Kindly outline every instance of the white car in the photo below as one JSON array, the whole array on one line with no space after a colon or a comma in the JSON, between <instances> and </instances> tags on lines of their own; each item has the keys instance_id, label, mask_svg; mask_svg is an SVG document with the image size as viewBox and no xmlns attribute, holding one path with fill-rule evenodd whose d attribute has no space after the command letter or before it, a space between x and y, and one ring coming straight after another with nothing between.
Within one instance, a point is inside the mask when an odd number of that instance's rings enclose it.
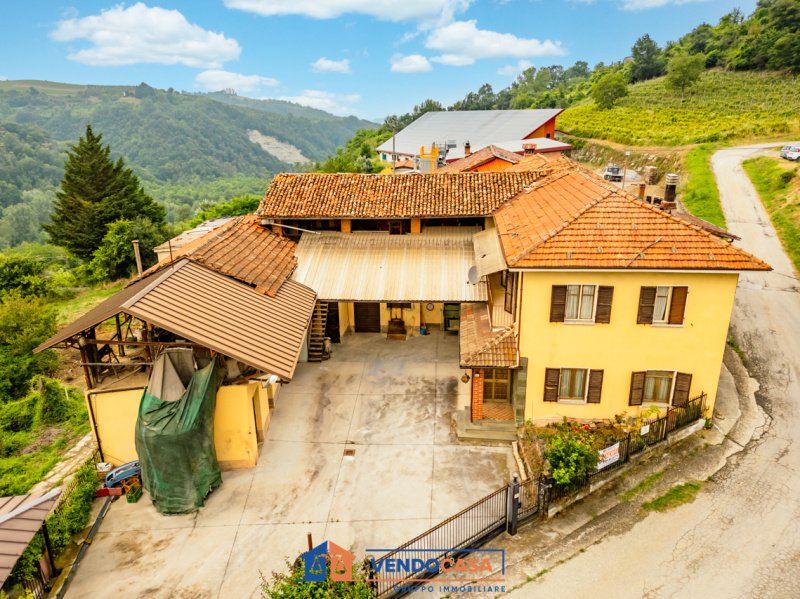
<instances>
[{"instance_id":1,"label":"white car","mask_svg":"<svg viewBox=\"0 0 800 599\"><path fill-rule=\"evenodd\" d=\"M787 145L782 148L780 152L780 157L792 161L796 161L800 160L800 145Z\"/></svg>"}]
</instances>

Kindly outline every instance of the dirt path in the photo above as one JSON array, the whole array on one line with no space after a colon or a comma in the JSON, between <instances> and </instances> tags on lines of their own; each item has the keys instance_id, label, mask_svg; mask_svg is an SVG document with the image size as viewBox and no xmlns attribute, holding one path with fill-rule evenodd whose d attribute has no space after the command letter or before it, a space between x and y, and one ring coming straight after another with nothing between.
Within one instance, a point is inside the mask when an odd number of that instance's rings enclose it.
<instances>
[{"instance_id":1,"label":"dirt path","mask_svg":"<svg viewBox=\"0 0 800 599\"><path fill-rule=\"evenodd\" d=\"M765 426L708 481L695 502L665 513L650 515L627 528L618 526L610 518L604 540L588 545L569 560L512 593L512 597L614 597L784 597L797 595L794 576L800 569L800 444L794 442L800 435L800 299L797 279L750 181L741 168L741 161L763 151L764 145L719 151L712 160L730 230L743 238L739 245L771 263L775 272L741 275L732 324L743 350L750 358L748 366L762 386L755 396L766 417Z\"/></svg>"}]
</instances>

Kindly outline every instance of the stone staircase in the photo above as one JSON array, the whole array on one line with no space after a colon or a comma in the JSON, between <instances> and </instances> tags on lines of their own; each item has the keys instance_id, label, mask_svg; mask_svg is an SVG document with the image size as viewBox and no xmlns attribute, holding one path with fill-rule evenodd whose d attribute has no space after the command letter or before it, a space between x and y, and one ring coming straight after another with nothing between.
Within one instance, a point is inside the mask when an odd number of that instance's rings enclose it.
<instances>
[{"instance_id":1,"label":"stone staircase","mask_svg":"<svg viewBox=\"0 0 800 599\"><path fill-rule=\"evenodd\" d=\"M517 439L515 421L510 421L490 420L486 419L475 422L471 422L469 406L456 413L456 432L459 439L468 440L497 441L502 441L511 442Z\"/></svg>"}]
</instances>

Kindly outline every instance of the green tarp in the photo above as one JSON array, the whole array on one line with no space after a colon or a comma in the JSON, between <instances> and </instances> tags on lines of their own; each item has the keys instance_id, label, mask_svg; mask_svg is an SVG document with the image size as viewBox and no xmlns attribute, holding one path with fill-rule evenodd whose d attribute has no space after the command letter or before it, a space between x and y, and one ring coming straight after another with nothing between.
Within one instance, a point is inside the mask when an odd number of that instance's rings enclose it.
<instances>
[{"instance_id":1,"label":"green tarp","mask_svg":"<svg viewBox=\"0 0 800 599\"><path fill-rule=\"evenodd\" d=\"M136 428L136 447L142 472L142 483L158 511L165 514L176 514L192 512L202 507L209 492L222 483L220 468L216 457L213 432L216 395L224 376L224 371L217 357L202 369L195 371L191 350L170 349L162 353L158 358L140 404Z\"/></svg>"}]
</instances>

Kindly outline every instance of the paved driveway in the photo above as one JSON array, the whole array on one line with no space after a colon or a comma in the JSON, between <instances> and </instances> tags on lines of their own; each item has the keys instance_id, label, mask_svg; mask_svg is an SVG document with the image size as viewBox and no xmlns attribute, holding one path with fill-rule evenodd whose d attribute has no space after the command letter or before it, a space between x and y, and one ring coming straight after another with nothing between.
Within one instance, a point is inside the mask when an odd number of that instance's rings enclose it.
<instances>
[{"instance_id":1,"label":"paved driveway","mask_svg":"<svg viewBox=\"0 0 800 599\"><path fill-rule=\"evenodd\" d=\"M514 467L510 447L459 444L452 430L453 411L468 403L469 386L459 380L457 337L438 334L401 341L388 341L378 334L359 334L334 347L333 359L319 364L300 364L295 379L281 390L257 468L223 473L224 484L212 493L203 509L191 516L159 516L146 496L137 504L115 502L68 592L68 597L123 595L127 597L247 597L257 595L258 571L268 574L307 548L306 533L312 533L314 544L329 539L360 554L367 548L394 546L412 538L507 482ZM354 456L344 456L345 449L353 449Z\"/></svg>"}]
</instances>

